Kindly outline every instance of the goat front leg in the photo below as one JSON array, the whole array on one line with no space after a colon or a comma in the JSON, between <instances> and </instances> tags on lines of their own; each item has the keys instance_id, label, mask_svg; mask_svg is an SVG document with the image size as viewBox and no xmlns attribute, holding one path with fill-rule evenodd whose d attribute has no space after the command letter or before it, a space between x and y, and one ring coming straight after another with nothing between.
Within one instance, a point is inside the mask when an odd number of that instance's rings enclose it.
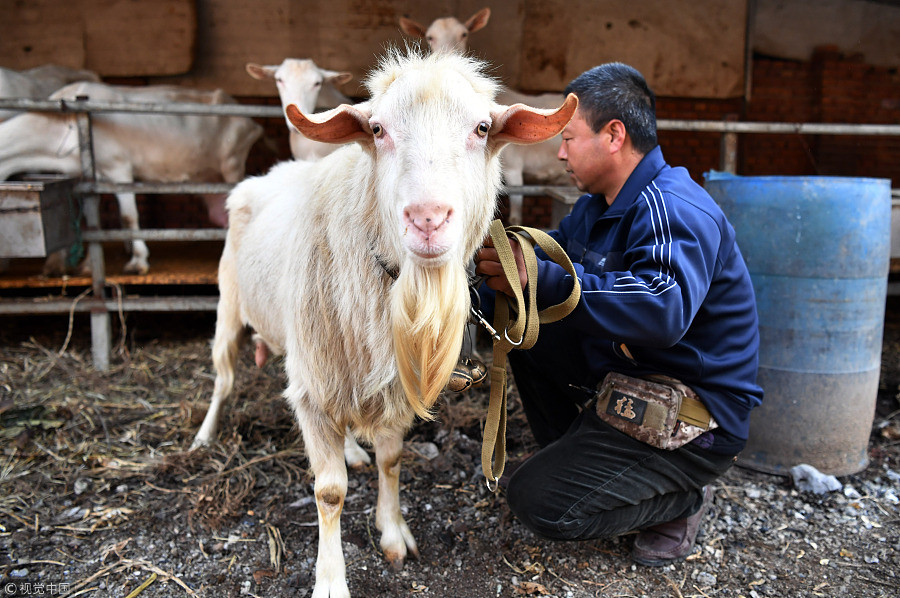
<instances>
[{"instance_id":1,"label":"goat front leg","mask_svg":"<svg viewBox=\"0 0 900 598\"><path fill-rule=\"evenodd\" d=\"M403 435L393 430L375 439L376 462L378 467L379 483L376 516L376 527L382 532L381 547L387 560L396 571L402 568L407 554L418 558L418 549L411 532L401 513L399 497L399 484L400 462L403 445Z\"/></svg>"},{"instance_id":2,"label":"goat front leg","mask_svg":"<svg viewBox=\"0 0 900 598\"><path fill-rule=\"evenodd\" d=\"M367 452L358 444L349 427L346 428L344 440L344 454L347 465L352 469L361 469L372 462ZM271 352L271 350L267 343L258 335L254 335L255 351L255 360L257 367L263 368Z\"/></svg>"},{"instance_id":3,"label":"goat front leg","mask_svg":"<svg viewBox=\"0 0 900 598\"><path fill-rule=\"evenodd\" d=\"M349 598L344 557L342 552L340 518L347 490L347 471L343 455L343 435L319 413L315 413L303 400L297 401L291 400L297 415L315 481L314 488L319 524L319 540L316 567L316 578L312 598Z\"/></svg>"}]
</instances>

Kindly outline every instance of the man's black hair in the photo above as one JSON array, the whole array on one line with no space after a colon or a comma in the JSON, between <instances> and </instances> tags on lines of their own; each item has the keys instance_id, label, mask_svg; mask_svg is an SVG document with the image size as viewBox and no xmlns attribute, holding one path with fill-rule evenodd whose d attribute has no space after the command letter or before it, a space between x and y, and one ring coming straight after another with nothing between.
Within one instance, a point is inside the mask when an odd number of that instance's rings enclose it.
<instances>
[{"instance_id":1,"label":"man's black hair","mask_svg":"<svg viewBox=\"0 0 900 598\"><path fill-rule=\"evenodd\" d=\"M639 153L645 154L652 150L657 144L656 116L655 111L655 96L639 71L623 63L614 62L600 65L586 71L573 80L565 89L565 93L575 93L579 101L579 109L594 132L599 132L610 120L617 119L624 124L635 148Z\"/></svg>"}]
</instances>

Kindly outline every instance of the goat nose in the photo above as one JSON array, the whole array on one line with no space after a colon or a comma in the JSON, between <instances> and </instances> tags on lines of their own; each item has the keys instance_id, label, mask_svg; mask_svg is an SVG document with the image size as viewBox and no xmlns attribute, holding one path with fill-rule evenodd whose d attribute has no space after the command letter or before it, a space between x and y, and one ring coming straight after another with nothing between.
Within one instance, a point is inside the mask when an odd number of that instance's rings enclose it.
<instances>
[{"instance_id":1,"label":"goat nose","mask_svg":"<svg viewBox=\"0 0 900 598\"><path fill-rule=\"evenodd\" d=\"M407 224L410 224L426 235L441 227L449 218L451 214L451 210L445 205L429 203L420 203L407 206L404 210L404 216Z\"/></svg>"}]
</instances>

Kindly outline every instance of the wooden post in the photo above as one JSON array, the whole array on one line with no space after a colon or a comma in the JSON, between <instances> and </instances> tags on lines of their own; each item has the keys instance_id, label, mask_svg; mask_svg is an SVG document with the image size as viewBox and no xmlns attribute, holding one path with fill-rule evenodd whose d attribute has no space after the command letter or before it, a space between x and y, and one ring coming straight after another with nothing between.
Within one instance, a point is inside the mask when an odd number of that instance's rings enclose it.
<instances>
[{"instance_id":1,"label":"wooden post","mask_svg":"<svg viewBox=\"0 0 900 598\"><path fill-rule=\"evenodd\" d=\"M737 158L737 146L738 140L737 133L731 132L724 132L721 137L720 164L720 169L725 172L736 174Z\"/></svg>"},{"instance_id":2,"label":"wooden post","mask_svg":"<svg viewBox=\"0 0 900 598\"><path fill-rule=\"evenodd\" d=\"M720 168L723 172L727 172L733 174L737 174L738 133L734 132L723 132L721 137L720 154ZM735 114L729 114L723 119L727 122L736 122L739 117Z\"/></svg>"}]
</instances>

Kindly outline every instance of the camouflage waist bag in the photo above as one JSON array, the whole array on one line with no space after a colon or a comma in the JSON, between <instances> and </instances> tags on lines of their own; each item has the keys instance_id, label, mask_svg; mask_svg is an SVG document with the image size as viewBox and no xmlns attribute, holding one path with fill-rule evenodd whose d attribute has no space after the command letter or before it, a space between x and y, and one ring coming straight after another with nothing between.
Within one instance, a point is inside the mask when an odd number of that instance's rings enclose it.
<instances>
[{"instance_id":1,"label":"camouflage waist bag","mask_svg":"<svg viewBox=\"0 0 900 598\"><path fill-rule=\"evenodd\" d=\"M718 426L696 394L688 387L679 381L665 376L653 376L646 379L639 379L612 372L600 384L597 395L596 411L600 418L622 432L642 442L661 449L674 450L695 439L701 434Z\"/></svg>"}]
</instances>

